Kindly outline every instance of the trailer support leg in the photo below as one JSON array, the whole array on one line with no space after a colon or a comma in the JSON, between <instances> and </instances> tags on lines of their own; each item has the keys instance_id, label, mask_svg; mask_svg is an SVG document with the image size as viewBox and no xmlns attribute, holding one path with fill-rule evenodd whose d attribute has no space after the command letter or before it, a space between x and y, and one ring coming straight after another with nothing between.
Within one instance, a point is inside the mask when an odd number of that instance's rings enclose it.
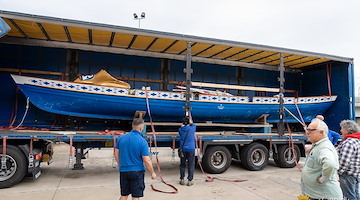
<instances>
[{"instance_id":1,"label":"trailer support leg","mask_svg":"<svg viewBox=\"0 0 360 200\"><path fill-rule=\"evenodd\" d=\"M82 157L83 159L84 154L84 150L81 143L77 143L73 146L75 146L75 150L76 164L75 162L73 170L83 170L84 168L82 163L81 162Z\"/></svg>"},{"instance_id":2,"label":"trailer support leg","mask_svg":"<svg viewBox=\"0 0 360 200\"><path fill-rule=\"evenodd\" d=\"M7 141L7 136L3 136L3 149L1 159L1 170L6 170L7 168L6 163L7 159L6 157Z\"/></svg>"}]
</instances>

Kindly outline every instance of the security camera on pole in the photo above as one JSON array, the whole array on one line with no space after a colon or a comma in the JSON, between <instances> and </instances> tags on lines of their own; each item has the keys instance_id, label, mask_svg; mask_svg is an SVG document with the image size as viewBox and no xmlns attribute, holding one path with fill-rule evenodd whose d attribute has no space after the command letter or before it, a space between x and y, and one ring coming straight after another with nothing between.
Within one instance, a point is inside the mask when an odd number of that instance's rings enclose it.
<instances>
[{"instance_id":1,"label":"security camera on pole","mask_svg":"<svg viewBox=\"0 0 360 200\"><path fill-rule=\"evenodd\" d=\"M134 17L134 20L138 20L139 22L139 30L140 28L140 23L141 19L145 19L145 12L142 12L139 18L138 16L135 12L133 15Z\"/></svg>"}]
</instances>

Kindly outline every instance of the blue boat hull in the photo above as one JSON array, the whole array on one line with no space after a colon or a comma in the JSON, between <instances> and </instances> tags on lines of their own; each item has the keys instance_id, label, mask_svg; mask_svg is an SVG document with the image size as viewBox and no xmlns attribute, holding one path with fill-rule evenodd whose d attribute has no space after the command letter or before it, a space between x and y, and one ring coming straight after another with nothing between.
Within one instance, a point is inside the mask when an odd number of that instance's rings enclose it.
<instances>
[{"instance_id":1,"label":"blue boat hull","mask_svg":"<svg viewBox=\"0 0 360 200\"><path fill-rule=\"evenodd\" d=\"M146 106L146 98L135 96L119 96L103 94L98 94L57 89L31 85L25 84L18 84L21 90L29 99L32 104L41 109L52 113L90 118L118 119L131 120L136 111L147 111ZM278 122L279 114L278 116L279 104L275 103L260 104L252 102L242 103L220 102L205 102L198 100L191 100L192 114L194 121L198 122L213 121L211 122L250 123L259 117L264 114L269 114L266 122L273 123ZM185 101L177 99L160 99L148 98L152 116L154 121L181 121L184 115L184 109ZM334 101L297 104L305 121L308 122L317 115L325 112L331 105ZM285 104L285 107L293 113L297 113L295 104ZM288 115L286 122L297 122L294 118Z\"/></svg>"}]
</instances>

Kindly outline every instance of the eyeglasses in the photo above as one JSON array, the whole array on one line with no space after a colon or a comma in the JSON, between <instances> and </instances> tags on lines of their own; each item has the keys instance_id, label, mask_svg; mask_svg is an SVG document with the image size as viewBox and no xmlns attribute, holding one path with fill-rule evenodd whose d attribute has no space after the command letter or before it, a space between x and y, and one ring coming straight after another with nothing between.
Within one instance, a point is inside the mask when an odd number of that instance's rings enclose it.
<instances>
[{"instance_id":1,"label":"eyeglasses","mask_svg":"<svg viewBox=\"0 0 360 200\"><path fill-rule=\"evenodd\" d=\"M318 129L311 129L307 128L306 130L310 132L312 132Z\"/></svg>"}]
</instances>

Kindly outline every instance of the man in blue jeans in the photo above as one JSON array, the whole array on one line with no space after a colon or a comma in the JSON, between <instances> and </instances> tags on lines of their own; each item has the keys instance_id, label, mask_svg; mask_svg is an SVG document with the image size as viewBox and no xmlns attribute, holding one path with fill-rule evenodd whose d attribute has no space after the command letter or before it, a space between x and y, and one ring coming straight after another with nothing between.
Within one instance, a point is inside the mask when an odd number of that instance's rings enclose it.
<instances>
[{"instance_id":1,"label":"man in blue jeans","mask_svg":"<svg viewBox=\"0 0 360 200\"><path fill-rule=\"evenodd\" d=\"M182 185L186 185L184 180L185 174L186 163L187 161L188 167L188 175L187 179L188 179L187 185L190 186L194 184L193 180L195 164L195 136L196 126L192 121L191 117L185 117L183 120L183 125L179 128L180 142L180 149L181 147L183 153L183 157L180 156L180 182L178 182Z\"/></svg>"},{"instance_id":2,"label":"man in blue jeans","mask_svg":"<svg viewBox=\"0 0 360 200\"><path fill-rule=\"evenodd\" d=\"M355 122L351 120L344 120L340 122L341 132L344 137L342 141L338 146L337 149L339 157L339 165L340 167L338 171L340 181L340 185L344 195L344 199L349 200L359 200L360 198L359 190L360 178L360 129L359 125Z\"/></svg>"},{"instance_id":3,"label":"man in blue jeans","mask_svg":"<svg viewBox=\"0 0 360 200\"><path fill-rule=\"evenodd\" d=\"M119 166L120 176L120 184L121 196L119 200L126 200L131 193L132 200L137 200L141 197L143 197L143 192L145 188L144 177L145 171L144 162L147 169L151 174L151 178L155 180L156 176L149 155L148 145L146 141L143 137L141 132L143 131L144 123L143 119L135 118L132 123L132 131L124 135L118 137L114 153L115 158Z\"/></svg>"}]
</instances>

